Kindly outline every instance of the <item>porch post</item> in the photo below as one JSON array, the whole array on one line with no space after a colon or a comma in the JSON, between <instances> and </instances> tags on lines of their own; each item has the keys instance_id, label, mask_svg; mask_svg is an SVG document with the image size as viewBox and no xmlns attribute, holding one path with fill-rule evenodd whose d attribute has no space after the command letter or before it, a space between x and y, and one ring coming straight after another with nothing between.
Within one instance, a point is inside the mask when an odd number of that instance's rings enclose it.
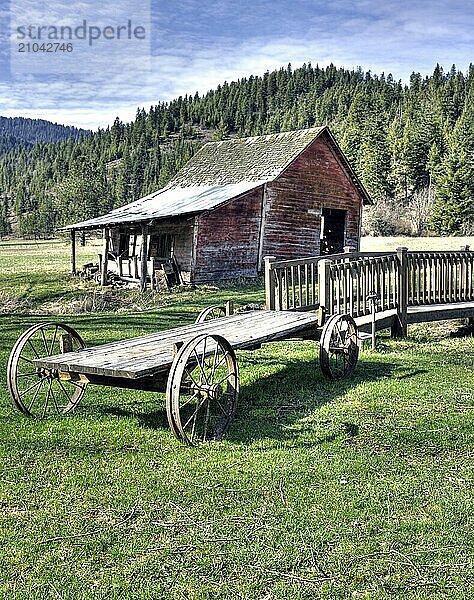
<instances>
[{"instance_id":1,"label":"porch post","mask_svg":"<svg viewBox=\"0 0 474 600\"><path fill-rule=\"evenodd\" d=\"M76 231L72 228L70 233L71 237L71 267L70 267L72 275L76 275Z\"/></svg>"},{"instance_id":2,"label":"porch post","mask_svg":"<svg viewBox=\"0 0 474 600\"><path fill-rule=\"evenodd\" d=\"M324 321L324 316L331 316L333 313L333 300L331 288L331 280L330 273L331 259L323 259L318 262L318 281L319 305L322 312L321 319L319 320Z\"/></svg>"},{"instance_id":3,"label":"porch post","mask_svg":"<svg viewBox=\"0 0 474 600\"><path fill-rule=\"evenodd\" d=\"M107 281L108 259L109 248L110 234L109 229L105 226L104 231L103 252L102 259L101 282L102 286L106 285Z\"/></svg>"},{"instance_id":4,"label":"porch post","mask_svg":"<svg viewBox=\"0 0 474 600\"><path fill-rule=\"evenodd\" d=\"M146 225L142 225L141 231L142 233L142 251L141 262L140 283L140 287L141 291L146 291L147 266L148 252L147 253L148 237L148 228Z\"/></svg>"}]
</instances>

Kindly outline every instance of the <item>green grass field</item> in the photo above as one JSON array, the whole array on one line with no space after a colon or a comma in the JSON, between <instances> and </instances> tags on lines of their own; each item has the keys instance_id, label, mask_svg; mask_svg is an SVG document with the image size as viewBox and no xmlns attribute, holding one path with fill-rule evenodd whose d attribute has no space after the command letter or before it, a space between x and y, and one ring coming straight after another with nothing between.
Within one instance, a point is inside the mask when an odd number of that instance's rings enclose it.
<instances>
[{"instance_id":1,"label":"green grass field","mask_svg":"<svg viewBox=\"0 0 474 600\"><path fill-rule=\"evenodd\" d=\"M353 379L330 384L320 374L314 342L270 344L255 352L240 352L241 394L236 418L225 441L193 449L179 445L167 427L164 399L160 394L91 387L73 416L33 421L12 409L6 389L5 368L11 346L28 325L57 317L79 330L89 346L191 322L203 306L229 298L246 302L261 302L264 295L260 285L235 286L228 290L210 287L142 300L135 291L103 291L67 277L68 247L61 242L29 243L4 242L0 244L0 536L0 598L39 599L242 599L257 600L306 599L471 598L474 587L474 462L474 337L461 334L459 323L413 327L403 342L380 336L378 351L363 351ZM77 263L88 261L95 249L86 248ZM382 247L400 245L400 240L378 240ZM454 240L453 248L470 241Z\"/></svg>"}]
</instances>

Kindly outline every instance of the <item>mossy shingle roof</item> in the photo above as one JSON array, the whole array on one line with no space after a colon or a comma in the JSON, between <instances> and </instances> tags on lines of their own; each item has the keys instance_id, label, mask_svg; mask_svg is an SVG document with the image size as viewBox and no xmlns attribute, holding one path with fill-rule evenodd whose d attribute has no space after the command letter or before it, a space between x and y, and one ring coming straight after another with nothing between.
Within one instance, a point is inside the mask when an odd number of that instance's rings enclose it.
<instances>
[{"instance_id":1,"label":"mossy shingle roof","mask_svg":"<svg viewBox=\"0 0 474 600\"><path fill-rule=\"evenodd\" d=\"M244 181L270 181L276 178L325 128L321 127L246 138L239 138L207 143L196 153L176 175L170 183L169 187L180 187L208 185L220 185L235 184Z\"/></svg>"}]
</instances>

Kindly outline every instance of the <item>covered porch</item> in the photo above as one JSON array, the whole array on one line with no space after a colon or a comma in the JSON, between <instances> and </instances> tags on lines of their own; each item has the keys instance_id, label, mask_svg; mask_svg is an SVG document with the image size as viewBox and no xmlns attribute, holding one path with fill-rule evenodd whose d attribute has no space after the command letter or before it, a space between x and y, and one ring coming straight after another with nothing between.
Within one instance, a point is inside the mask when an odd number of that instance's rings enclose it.
<instances>
[{"instance_id":1,"label":"covered porch","mask_svg":"<svg viewBox=\"0 0 474 600\"><path fill-rule=\"evenodd\" d=\"M193 262L193 240L194 218L188 219L175 218L156 222L120 224L101 227L103 241L101 250L98 255L98 261L101 285L107 285L111 273L125 282L137 284L141 289L169 287L190 282ZM84 229L70 229L71 241L71 274L77 274L76 253L77 232Z\"/></svg>"}]
</instances>

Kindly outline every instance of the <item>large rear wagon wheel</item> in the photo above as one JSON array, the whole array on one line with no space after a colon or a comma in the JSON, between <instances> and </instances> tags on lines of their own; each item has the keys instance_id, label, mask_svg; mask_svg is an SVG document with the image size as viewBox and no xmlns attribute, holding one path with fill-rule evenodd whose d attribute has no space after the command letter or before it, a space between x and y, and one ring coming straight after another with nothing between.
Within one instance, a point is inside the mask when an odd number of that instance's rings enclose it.
<instances>
[{"instance_id":1,"label":"large rear wagon wheel","mask_svg":"<svg viewBox=\"0 0 474 600\"><path fill-rule=\"evenodd\" d=\"M185 343L176 355L169 374L166 395L167 416L172 431L179 440L189 445L194 446L206 441L222 439L228 428L235 412L239 388L239 379L237 361L232 347L223 337L216 335L201 334Z\"/></svg>"},{"instance_id":2,"label":"large rear wagon wheel","mask_svg":"<svg viewBox=\"0 0 474 600\"><path fill-rule=\"evenodd\" d=\"M33 360L59 354L65 351L75 351L85 347L83 340L75 330L65 324L49 322L32 326L21 335L13 348L8 361L7 370L7 381L9 393L14 404L20 411L27 415L43 418L53 414L64 414L73 410L84 395L86 384L80 381L62 380L59 371L55 369L47 369L36 366Z\"/></svg>"},{"instance_id":3,"label":"large rear wagon wheel","mask_svg":"<svg viewBox=\"0 0 474 600\"><path fill-rule=\"evenodd\" d=\"M354 319L350 316L345 314L341 315L337 314L330 317L324 326L321 336L320 343L320 363L321 369L325 377L332 380L342 379L350 376L353 372L358 361L359 349L357 342L357 327Z\"/></svg>"}]
</instances>

